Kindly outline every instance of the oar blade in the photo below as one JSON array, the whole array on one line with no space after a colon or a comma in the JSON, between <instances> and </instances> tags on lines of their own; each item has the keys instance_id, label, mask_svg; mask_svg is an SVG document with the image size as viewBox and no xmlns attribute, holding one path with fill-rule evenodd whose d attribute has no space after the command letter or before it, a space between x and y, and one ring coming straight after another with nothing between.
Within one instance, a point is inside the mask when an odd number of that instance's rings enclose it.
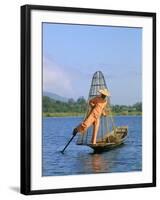
<instances>
[{"instance_id":1,"label":"oar blade","mask_svg":"<svg viewBox=\"0 0 160 200\"><path fill-rule=\"evenodd\" d=\"M67 148L70 143L76 135L73 135L66 145L65 146L63 150L61 152L63 155L66 148Z\"/></svg>"}]
</instances>

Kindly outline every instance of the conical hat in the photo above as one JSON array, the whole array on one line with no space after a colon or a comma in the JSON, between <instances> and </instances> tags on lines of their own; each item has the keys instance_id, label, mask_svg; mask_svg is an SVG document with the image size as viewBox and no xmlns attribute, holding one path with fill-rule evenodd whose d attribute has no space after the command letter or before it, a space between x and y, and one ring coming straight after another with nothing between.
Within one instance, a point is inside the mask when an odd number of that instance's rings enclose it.
<instances>
[{"instance_id":1,"label":"conical hat","mask_svg":"<svg viewBox=\"0 0 160 200\"><path fill-rule=\"evenodd\" d=\"M98 92L106 96L110 96L110 92L105 88L106 89L100 89Z\"/></svg>"}]
</instances>

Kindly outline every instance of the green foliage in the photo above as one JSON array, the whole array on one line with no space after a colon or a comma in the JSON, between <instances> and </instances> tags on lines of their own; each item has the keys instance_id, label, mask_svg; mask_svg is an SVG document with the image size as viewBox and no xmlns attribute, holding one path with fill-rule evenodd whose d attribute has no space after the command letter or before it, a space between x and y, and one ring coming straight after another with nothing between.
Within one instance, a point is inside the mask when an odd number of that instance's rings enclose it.
<instances>
[{"instance_id":1,"label":"green foliage","mask_svg":"<svg viewBox=\"0 0 160 200\"><path fill-rule=\"evenodd\" d=\"M68 101L69 104L74 104L75 102L73 98L70 98Z\"/></svg>"},{"instance_id":2,"label":"green foliage","mask_svg":"<svg viewBox=\"0 0 160 200\"><path fill-rule=\"evenodd\" d=\"M137 102L137 103L131 106L121 105L112 105L111 108L112 106L112 111L116 113L123 113L128 114L126 113L131 113L136 112L134 113L138 112L142 112L142 103L141 102Z\"/></svg>"},{"instance_id":3,"label":"green foliage","mask_svg":"<svg viewBox=\"0 0 160 200\"><path fill-rule=\"evenodd\" d=\"M87 104L86 99L85 101L84 97L79 97L76 102L73 98L72 100L72 98L68 100L68 102L57 101L46 96L43 96L43 110L44 116L50 117L53 116L76 116L81 115L86 112ZM142 103L140 102L138 102L131 106L121 105L113 105L112 104L111 109L114 115L141 115L142 113Z\"/></svg>"},{"instance_id":4,"label":"green foliage","mask_svg":"<svg viewBox=\"0 0 160 200\"><path fill-rule=\"evenodd\" d=\"M75 103L74 99L69 99L68 102L66 102L56 101L46 96L43 96L43 112L46 113L60 113L58 112L65 113L73 112L78 113L84 113L86 110L86 105L87 105L86 101L83 97L79 98Z\"/></svg>"},{"instance_id":5,"label":"green foliage","mask_svg":"<svg viewBox=\"0 0 160 200\"><path fill-rule=\"evenodd\" d=\"M138 111L142 112L142 103L141 102L137 102L137 103L132 106L137 110L135 111Z\"/></svg>"}]
</instances>

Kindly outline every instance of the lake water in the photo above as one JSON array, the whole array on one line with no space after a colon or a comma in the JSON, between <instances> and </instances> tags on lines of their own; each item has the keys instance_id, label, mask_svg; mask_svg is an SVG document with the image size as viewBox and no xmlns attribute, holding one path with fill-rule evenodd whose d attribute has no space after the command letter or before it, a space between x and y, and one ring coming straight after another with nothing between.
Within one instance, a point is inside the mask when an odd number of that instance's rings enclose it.
<instances>
[{"instance_id":1,"label":"lake water","mask_svg":"<svg viewBox=\"0 0 160 200\"><path fill-rule=\"evenodd\" d=\"M86 146L82 146L76 145L77 135L67 148L64 154L60 152L72 136L72 131L75 126L81 122L82 118L80 117L73 117L43 118L42 158L42 176L55 176L68 175L87 174L102 173L121 172L142 171L142 116L118 116L114 118L116 126L127 125L129 129L128 137L124 144L119 147L103 153L99 154L94 154L92 149Z\"/></svg>"}]
</instances>

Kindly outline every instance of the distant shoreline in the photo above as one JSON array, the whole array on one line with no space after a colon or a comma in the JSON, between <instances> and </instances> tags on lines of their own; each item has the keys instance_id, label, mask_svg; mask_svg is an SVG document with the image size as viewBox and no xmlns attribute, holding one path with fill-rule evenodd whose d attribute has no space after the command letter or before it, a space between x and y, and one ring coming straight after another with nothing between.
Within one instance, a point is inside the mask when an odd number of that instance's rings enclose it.
<instances>
[{"instance_id":1,"label":"distant shoreline","mask_svg":"<svg viewBox=\"0 0 160 200\"><path fill-rule=\"evenodd\" d=\"M67 113L61 112L54 113L46 112L48 113L44 112L43 113L43 117L77 117L75 116L81 117L82 115L82 117L86 114L84 113L68 112L65 112ZM135 111L133 112L129 112L123 113L125 112L115 113L113 111L112 116L142 116L142 112Z\"/></svg>"}]
</instances>

